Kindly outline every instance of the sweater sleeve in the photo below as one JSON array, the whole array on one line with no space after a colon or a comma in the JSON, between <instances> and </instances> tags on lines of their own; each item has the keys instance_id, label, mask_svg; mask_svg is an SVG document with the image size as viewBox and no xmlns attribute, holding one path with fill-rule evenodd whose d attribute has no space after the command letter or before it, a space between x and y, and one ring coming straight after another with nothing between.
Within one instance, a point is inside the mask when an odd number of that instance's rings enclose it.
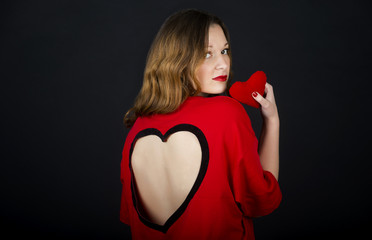
<instances>
[{"instance_id":1,"label":"sweater sleeve","mask_svg":"<svg viewBox=\"0 0 372 240\"><path fill-rule=\"evenodd\" d=\"M262 169L258 153L258 141L252 128L250 119L242 106L233 114L232 120L230 123L229 132L230 136L229 141L229 160L231 164L231 178L232 190L237 204L245 216L250 217L255 217L267 215L276 209L280 204L282 197L278 182L271 173Z\"/></svg>"},{"instance_id":2,"label":"sweater sleeve","mask_svg":"<svg viewBox=\"0 0 372 240\"><path fill-rule=\"evenodd\" d=\"M121 165L120 163L121 169L120 174L120 178L122 185L121 201L120 208L120 221L121 221L126 224L129 225L129 220L128 201L128 197L124 194L126 194L125 188L129 186L128 181L129 183L129 179L127 178L125 178L125 174L124 172L126 168L124 166L128 163L126 154L125 156L125 151L126 149L124 148L122 156Z\"/></svg>"},{"instance_id":3,"label":"sweater sleeve","mask_svg":"<svg viewBox=\"0 0 372 240\"><path fill-rule=\"evenodd\" d=\"M122 190L121 204L120 207L120 221L128 225L129 225L129 218L128 205L126 197L124 195L124 190Z\"/></svg>"}]
</instances>

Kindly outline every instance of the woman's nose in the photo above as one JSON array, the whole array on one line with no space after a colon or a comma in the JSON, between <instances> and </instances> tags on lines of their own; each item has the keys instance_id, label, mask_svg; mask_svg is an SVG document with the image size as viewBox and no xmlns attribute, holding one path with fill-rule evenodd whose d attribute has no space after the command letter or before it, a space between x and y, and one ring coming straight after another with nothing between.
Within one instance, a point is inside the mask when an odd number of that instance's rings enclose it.
<instances>
[{"instance_id":1,"label":"woman's nose","mask_svg":"<svg viewBox=\"0 0 372 240\"><path fill-rule=\"evenodd\" d=\"M216 61L216 69L220 69L224 70L225 69L229 66L230 62L229 56L227 55L220 55Z\"/></svg>"}]
</instances>

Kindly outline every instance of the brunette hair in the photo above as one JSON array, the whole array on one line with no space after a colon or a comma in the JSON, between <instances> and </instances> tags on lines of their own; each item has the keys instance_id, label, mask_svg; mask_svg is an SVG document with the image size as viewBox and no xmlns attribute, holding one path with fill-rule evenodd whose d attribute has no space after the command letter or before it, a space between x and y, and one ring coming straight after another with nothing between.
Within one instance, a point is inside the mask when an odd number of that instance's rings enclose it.
<instances>
[{"instance_id":1,"label":"brunette hair","mask_svg":"<svg viewBox=\"0 0 372 240\"><path fill-rule=\"evenodd\" d=\"M207 50L209 27L213 24L217 24L221 26L230 47L230 39L227 29L222 21L217 17L208 13L193 9L186 9L172 15L164 22L152 43L147 58L142 87L136 98L134 105L125 115L124 120L125 125L129 128L133 125L137 117L155 114L163 114L173 112L190 96L196 95L201 92L200 85L195 76L195 72L204 59ZM231 65L231 51L229 51L230 63ZM228 86L230 85L230 81L228 81Z\"/></svg>"}]
</instances>

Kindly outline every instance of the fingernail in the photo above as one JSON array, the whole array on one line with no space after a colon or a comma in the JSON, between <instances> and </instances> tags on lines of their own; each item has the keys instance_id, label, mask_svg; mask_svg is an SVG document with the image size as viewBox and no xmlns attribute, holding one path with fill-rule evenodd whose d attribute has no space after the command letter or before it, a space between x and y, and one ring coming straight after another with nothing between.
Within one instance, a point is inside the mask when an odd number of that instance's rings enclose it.
<instances>
[{"instance_id":1,"label":"fingernail","mask_svg":"<svg viewBox=\"0 0 372 240\"><path fill-rule=\"evenodd\" d=\"M257 92L253 92L252 94L254 97L258 97L256 96L258 95Z\"/></svg>"}]
</instances>

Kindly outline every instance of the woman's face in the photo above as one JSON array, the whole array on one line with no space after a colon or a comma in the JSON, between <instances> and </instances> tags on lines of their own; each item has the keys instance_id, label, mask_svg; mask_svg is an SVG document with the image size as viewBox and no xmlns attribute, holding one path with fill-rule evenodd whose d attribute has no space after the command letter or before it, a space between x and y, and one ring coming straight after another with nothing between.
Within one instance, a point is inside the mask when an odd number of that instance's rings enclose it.
<instances>
[{"instance_id":1,"label":"woman's face","mask_svg":"<svg viewBox=\"0 0 372 240\"><path fill-rule=\"evenodd\" d=\"M230 58L228 54L229 48L227 40L221 27L217 24L212 24L209 29L209 41L207 53L204 60L201 64L196 71L196 77L200 84L201 88L201 95L212 94L219 94L226 90L227 84L227 80L229 76L230 68Z\"/></svg>"}]
</instances>

